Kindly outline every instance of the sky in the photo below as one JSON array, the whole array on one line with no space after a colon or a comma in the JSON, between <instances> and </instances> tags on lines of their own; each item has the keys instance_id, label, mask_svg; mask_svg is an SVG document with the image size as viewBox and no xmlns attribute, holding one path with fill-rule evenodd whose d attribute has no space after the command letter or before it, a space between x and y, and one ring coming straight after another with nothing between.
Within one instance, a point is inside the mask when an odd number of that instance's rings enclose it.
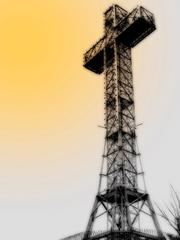
<instances>
[{"instance_id":1,"label":"sky","mask_svg":"<svg viewBox=\"0 0 180 240\"><path fill-rule=\"evenodd\" d=\"M104 124L103 102L103 75L97 75L83 68L83 54L103 35L103 13L111 4L116 3L130 12L136 5L142 5L155 14L157 30L132 50L137 123L144 123L137 131L138 141L144 168L147 187L152 199L162 206L169 201L171 183L180 194L179 181L179 161L180 111L179 107L180 97L179 91L180 85L179 79L180 31L178 24L180 20L179 10L180 6L180 0L121 0L117 1L103 0L79 0L75 1L49 0L0 0L0 170L0 239L7 240L13 239L24 240L56 240L71 234L83 231L86 226L91 208L96 194L104 140L104 129L97 127Z\"/></svg>"}]
</instances>

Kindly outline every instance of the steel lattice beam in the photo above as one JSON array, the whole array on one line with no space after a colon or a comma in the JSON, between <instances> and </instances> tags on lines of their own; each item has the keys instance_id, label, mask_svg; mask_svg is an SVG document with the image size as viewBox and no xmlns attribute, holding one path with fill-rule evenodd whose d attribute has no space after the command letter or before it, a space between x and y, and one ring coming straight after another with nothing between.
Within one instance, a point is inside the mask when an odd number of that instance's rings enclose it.
<instances>
[{"instance_id":1,"label":"steel lattice beam","mask_svg":"<svg viewBox=\"0 0 180 240\"><path fill-rule=\"evenodd\" d=\"M139 217L143 213L150 216L154 224L158 236L162 235L158 221L148 194L138 189L138 179L137 158L138 154L136 146L136 129L132 67L131 49L141 41L148 35L155 30L155 23L153 14L142 7L138 7L128 14L128 12L117 5L114 5L105 12L105 34L84 56L84 66L88 69L96 73L100 73L104 72L105 76L105 127L106 131L105 142L105 146L103 158L105 172L101 172L99 191L96 197L95 201L84 236L84 240L97 238L92 235L93 227L97 219L102 217L105 213L107 216L107 230L119 234L132 232ZM102 178L106 178L106 185L102 185ZM98 214L99 207L103 207L103 211ZM143 209L147 206L147 210Z\"/></svg>"}]
</instances>

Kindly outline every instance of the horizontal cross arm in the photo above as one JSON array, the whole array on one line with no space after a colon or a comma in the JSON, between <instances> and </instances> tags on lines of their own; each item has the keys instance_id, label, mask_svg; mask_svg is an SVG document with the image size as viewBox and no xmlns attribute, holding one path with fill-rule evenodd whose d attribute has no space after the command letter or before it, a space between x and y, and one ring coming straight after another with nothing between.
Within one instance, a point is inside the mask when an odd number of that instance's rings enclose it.
<instances>
[{"instance_id":1,"label":"horizontal cross arm","mask_svg":"<svg viewBox=\"0 0 180 240\"><path fill-rule=\"evenodd\" d=\"M131 48L135 46L147 36L155 30L155 23L154 18L152 13L142 7L137 7L123 19L106 35L105 35L94 45L84 54L84 66L88 69L94 72L99 74L104 71L104 48L106 48L106 57L110 59L113 57L113 53L112 44L115 39L119 44L123 44Z\"/></svg>"}]
</instances>

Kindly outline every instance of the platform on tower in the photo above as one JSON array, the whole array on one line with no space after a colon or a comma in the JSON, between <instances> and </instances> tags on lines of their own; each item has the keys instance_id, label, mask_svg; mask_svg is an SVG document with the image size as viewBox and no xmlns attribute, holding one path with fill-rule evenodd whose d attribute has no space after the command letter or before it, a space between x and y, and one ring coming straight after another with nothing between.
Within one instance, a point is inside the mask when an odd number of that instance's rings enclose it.
<instances>
[{"instance_id":1,"label":"platform on tower","mask_svg":"<svg viewBox=\"0 0 180 240\"><path fill-rule=\"evenodd\" d=\"M123 186L119 186L113 189L107 190L104 194L98 195L99 199L107 202L111 204L115 203L116 202L120 202L121 197L126 195L127 196L127 200L129 204L136 203L136 202L144 200L144 201L147 200L148 196L148 194L144 192L137 191L137 189L133 189Z\"/></svg>"}]
</instances>

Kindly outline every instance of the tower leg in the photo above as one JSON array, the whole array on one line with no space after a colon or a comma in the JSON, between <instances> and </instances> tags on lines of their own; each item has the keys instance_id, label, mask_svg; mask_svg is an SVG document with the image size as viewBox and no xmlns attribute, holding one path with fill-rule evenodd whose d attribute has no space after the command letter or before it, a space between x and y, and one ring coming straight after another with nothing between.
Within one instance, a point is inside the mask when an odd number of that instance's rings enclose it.
<instances>
[{"instance_id":1,"label":"tower leg","mask_svg":"<svg viewBox=\"0 0 180 240\"><path fill-rule=\"evenodd\" d=\"M93 207L91 213L88 223L83 239L88 239L90 236L92 231L94 220L96 216L98 209L98 201L97 196L96 196Z\"/></svg>"},{"instance_id":2,"label":"tower leg","mask_svg":"<svg viewBox=\"0 0 180 240\"><path fill-rule=\"evenodd\" d=\"M156 214L150 198L148 195L147 202L148 206L153 220L157 233L160 238L161 236L162 238L163 234L160 227L157 217L157 215Z\"/></svg>"}]
</instances>

